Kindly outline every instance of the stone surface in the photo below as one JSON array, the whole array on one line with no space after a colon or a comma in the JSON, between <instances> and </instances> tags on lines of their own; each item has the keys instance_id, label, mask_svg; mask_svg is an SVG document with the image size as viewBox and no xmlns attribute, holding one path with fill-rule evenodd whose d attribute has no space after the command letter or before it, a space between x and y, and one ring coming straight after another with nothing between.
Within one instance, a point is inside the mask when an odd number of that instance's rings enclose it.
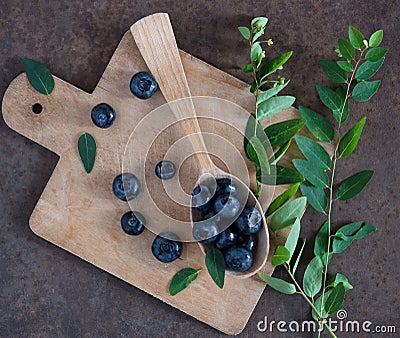
<instances>
[{"instance_id":1,"label":"stone surface","mask_svg":"<svg viewBox=\"0 0 400 338\"><path fill-rule=\"evenodd\" d=\"M246 47L235 26L247 24L252 17L266 14L270 19L266 35L274 39L272 54L294 49L294 56L285 68L284 76L292 80L285 92L297 96L296 105L307 105L327 115L314 90L315 84L329 84L317 66L318 60L335 58L334 47L338 37L346 37L348 24L356 26L367 35L379 28L385 29L384 45L390 49L385 64L377 77L383 80L379 94L368 102L354 105L346 129L364 115L368 118L360 145L350 157L339 164L338 178L342 179L357 171L369 168L375 170L373 184L353 200L337 203L334 212L335 226L353 220L366 220L379 227L377 233L352 245L345 254L338 255L331 264L331 271L345 272L356 289L348 293L344 307L350 320L369 321L376 325L399 325L398 281L399 277L398 223L400 207L397 197L399 178L400 119L398 38L400 6L399 0L387 2L365 1L360 2L338 1L332 4L312 1L294 1L289 4L275 1L228 1L154 1L144 4L138 1L81 1L77 2L4 0L0 5L0 62L1 68L0 91L3 96L8 83L22 71L21 57L30 57L45 63L54 74L87 91L93 90L122 36L137 19L154 12L167 11L171 17L179 47L227 72L246 80L239 67L247 62ZM67 336L169 336L175 335L205 337L220 335L217 331L35 236L28 227L29 217L57 161L57 156L12 131L0 120L0 336L39 336L44 337ZM263 295L242 336L266 336L257 332L257 323L266 316L270 320L310 320L309 309L299 296L283 296L267 288ZM311 241L323 218L309 209L302 223L302 235ZM312 254L309 247L300 268L301 274ZM291 336L279 332L276 328L270 337ZM292 336L313 337L311 333L299 333ZM339 336L353 337L354 333L343 333ZM276 276L284 276L283 271L277 269Z\"/></svg>"}]
</instances>

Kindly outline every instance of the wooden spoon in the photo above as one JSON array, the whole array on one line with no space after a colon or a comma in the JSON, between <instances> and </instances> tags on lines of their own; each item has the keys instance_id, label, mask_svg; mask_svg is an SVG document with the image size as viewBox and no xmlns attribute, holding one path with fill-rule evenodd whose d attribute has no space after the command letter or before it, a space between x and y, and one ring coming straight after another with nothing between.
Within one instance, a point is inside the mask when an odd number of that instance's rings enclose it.
<instances>
[{"instance_id":1,"label":"wooden spoon","mask_svg":"<svg viewBox=\"0 0 400 338\"><path fill-rule=\"evenodd\" d=\"M247 278L258 272L264 265L267 259L269 248L269 236L266 221L260 204L249 188L242 181L218 168L212 161L207 151L196 115L187 81L168 14L164 13L157 13L144 18L132 25L130 29L141 54L159 86L167 102L175 101L171 108L175 116L180 122L189 139L201 168L196 186L200 183L204 174L211 175L217 178L229 178L237 186L239 191L246 196L247 204L259 210L262 216L263 227L257 234L257 246L253 254L253 265L248 271L241 273L227 270L227 274L233 275L239 278ZM201 248L204 253L207 248L199 243ZM175 102L180 99L179 104Z\"/></svg>"}]
</instances>

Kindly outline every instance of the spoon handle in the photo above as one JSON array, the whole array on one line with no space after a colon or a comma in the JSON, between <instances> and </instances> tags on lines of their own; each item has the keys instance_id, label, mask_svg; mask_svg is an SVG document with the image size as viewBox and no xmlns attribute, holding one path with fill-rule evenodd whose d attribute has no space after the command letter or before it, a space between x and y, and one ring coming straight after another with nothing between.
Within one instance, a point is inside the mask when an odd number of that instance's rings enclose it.
<instances>
[{"instance_id":1,"label":"spoon handle","mask_svg":"<svg viewBox=\"0 0 400 338\"><path fill-rule=\"evenodd\" d=\"M180 121L185 132L189 137L190 142L202 168L212 168L214 166L207 152L192 100L190 99L191 95L179 53L174 34L168 14L164 13L158 13L146 17L133 24L130 29L138 48L148 67L155 78L167 102L188 98L171 104L170 106L176 118Z\"/></svg>"}]
</instances>

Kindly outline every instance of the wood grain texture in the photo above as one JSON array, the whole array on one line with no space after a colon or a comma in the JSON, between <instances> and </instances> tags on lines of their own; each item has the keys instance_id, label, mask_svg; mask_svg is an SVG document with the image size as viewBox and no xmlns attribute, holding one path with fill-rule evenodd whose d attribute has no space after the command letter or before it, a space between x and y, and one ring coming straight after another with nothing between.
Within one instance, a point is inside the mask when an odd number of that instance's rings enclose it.
<instances>
[{"instance_id":1,"label":"wood grain texture","mask_svg":"<svg viewBox=\"0 0 400 338\"><path fill-rule=\"evenodd\" d=\"M5 121L13 129L59 155L60 159L30 218L30 226L33 232L43 238L200 320L228 334L236 334L242 331L266 285L256 277L240 280L227 276L223 291L217 288L206 273L201 273L198 279L185 291L173 297L168 294L169 281L179 269L190 266L196 268L204 267L204 257L196 243L185 244L182 259L169 264L163 264L154 259L151 252L151 243L155 235L147 230L139 237L125 236L120 227L120 216L129 210L127 203L119 200L112 193L111 185L115 176L121 173L123 155L132 130L150 112L166 102L159 91L149 100L139 100L130 93L129 84L132 75L147 68L133 40L131 33L126 32L93 93L86 93L56 77L55 88L50 96L41 95L31 88L24 73L20 75L10 84L4 96L2 110ZM189 85L194 96L213 96L232 101L251 112L255 101L246 84L182 51L180 53ZM85 132L90 133L96 140L98 149L96 161L92 173L87 175L80 160L77 148L78 137ZM117 118L112 128L102 129L95 127L90 118L91 107L101 102L106 102L116 109ZM202 131L217 130L222 136L231 139L243 156L242 141L217 124L208 125L206 121L199 121ZM269 262L276 245L285 240L288 231L280 233L279 237L272 236L270 256L262 271L271 275L273 268ZM174 130L168 130L161 144L168 146L170 140L178 139L184 135L181 127ZM272 118L267 123L298 117L296 109L290 109ZM189 178L192 171L196 172L198 163L188 158L183 169ZM43 106L43 112L36 116L32 111L32 105L38 102ZM291 147L285 160L299 155L297 148ZM245 160L254 179L254 168L249 161ZM270 197L263 195L261 200L264 208ZM286 187L276 187L275 195L281 193ZM155 167L150 163L149 170ZM169 212L174 213L174 207Z\"/></svg>"}]
</instances>

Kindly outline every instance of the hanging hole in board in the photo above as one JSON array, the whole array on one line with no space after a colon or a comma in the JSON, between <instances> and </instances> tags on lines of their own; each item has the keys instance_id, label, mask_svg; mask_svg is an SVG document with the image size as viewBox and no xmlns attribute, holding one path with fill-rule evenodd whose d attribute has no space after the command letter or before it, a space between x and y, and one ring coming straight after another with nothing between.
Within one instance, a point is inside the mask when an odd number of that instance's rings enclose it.
<instances>
[{"instance_id":1,"label":"hanging hole in board","mask_svg":"<svg viewBox=\"0 0 400 338\"><path fill-rule=\"evenodd\" d=\"M32 109L33 113L38 114L39 114L43 111L43 107L40 103L36 103L32 105Z\"/></svg>"}]
</instances>

